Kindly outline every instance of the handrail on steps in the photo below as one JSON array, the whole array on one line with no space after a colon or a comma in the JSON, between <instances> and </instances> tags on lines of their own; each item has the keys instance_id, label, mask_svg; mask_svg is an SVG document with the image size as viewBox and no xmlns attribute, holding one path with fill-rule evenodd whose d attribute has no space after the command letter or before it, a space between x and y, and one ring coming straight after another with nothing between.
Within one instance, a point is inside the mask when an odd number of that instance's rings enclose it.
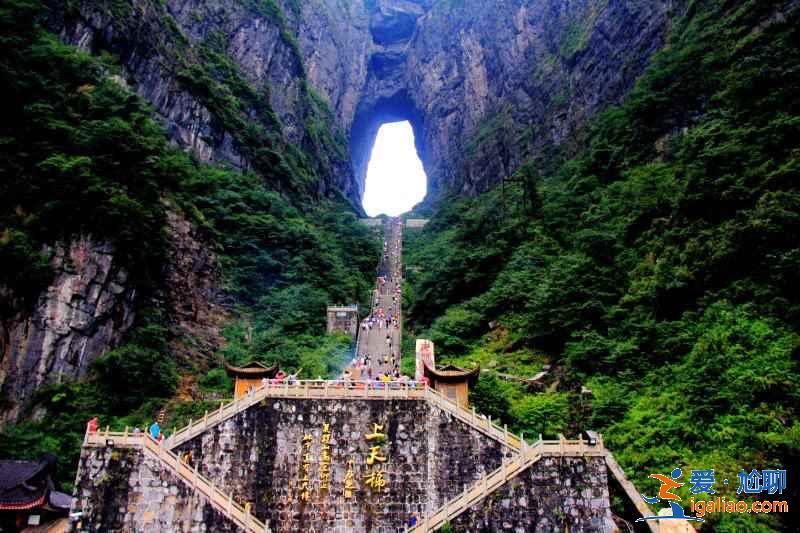
<instances>
[{"instance_id":1,"label":"handrail on steps","mask_svg":"<svg viewBox=\"0 0 800 533\"><path fill-rule=\"evenodd\" d=\"M108 428L104 431L98 431L87 433L85 438L84 445L90 447L106 446L140 448L154 458L158 460L161 465L170 469L197 493L205 498L221 513L246 531L253 533L270 532L268 522L263 522L251 514L248 510L233 499L232 495L224 492L211 481L199 472L197 466L193 468L181 460L174 452L167 448L164 441L158 442L146 433L132 433L127 431L121 432L110 432Z\"/></svg>"},{"instance_id":2,"label":"handrail on steps","mask_svg":"<svg viewBox=\"0 0 800 533\"><path fill-rule=\"evenodd\" d=\"M420 382L395 381L385 382L338 380L298 380L290 384L286 381L279 383L268 383L255 389L251 393L227 403L220 403L219 409L205 413L203 417L195 421L190 420L189 424L170 435L166 444L171 450L203 432L207 429L235 415L266 398L373 399L377 400L392 399L426 399L476 429L499 441L511 450L520 450L524 439L508 432L507 428L501 427L489 418L477 414L474 409L470 411L453 402L434 389Z\"/></svg>"},{"instance_id":3,"label":"handrail on steps","mask_svg":"<svg viewBox=\"0 0 800 533\"><path fill-rule=\"evenodd\" d=\"M426 517L410 531L429 531L440 527L446 522L456 517L467 508L473 505L504 484L510 479L530 466L544 456L585 456L606 457L606 451L600 439L594 446L583 439L572 439L544 440L540 439L533 444L524 446L521 452L508 462L504 456L500 467L469 486L461 493L448 500L430 515Z\"/></svg>"}]
</instances>

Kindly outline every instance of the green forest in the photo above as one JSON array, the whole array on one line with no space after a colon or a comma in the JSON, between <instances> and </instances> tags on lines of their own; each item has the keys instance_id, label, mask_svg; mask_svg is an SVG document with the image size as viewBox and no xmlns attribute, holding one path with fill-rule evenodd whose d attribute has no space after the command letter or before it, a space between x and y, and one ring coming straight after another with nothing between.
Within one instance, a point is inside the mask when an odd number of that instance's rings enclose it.
<instances>
[{"instance_id":1,"label":"green forest","mask_svg":"<svg viewBox=\"0 0 800 533\"><path fill-rule=\"evenodd\" d=\"M623 102L591 120L572 153L566 150L554 160L531 159L508 183L474 199L454 198L442 202L423 231L406 236L408 283L403 297L416 334L436 342L437 361L449 361L468 367L478 362L485 371L470 397L479 410L528 435L576 435L587 428L598 431L641 493L652 494L658 486L647 474L683 469L715 469L718 492L724 477L732 481L721 495L733 497L739 469L783 468L796 472L800 455L800 367L800 282L797 265L800 260L800 90L800 38L796 14L759 26L774 10L774 3L709 1L691 2L686 14L675 22L668 42ZM792 530L789 514L712 514L703 528L728 532ZM531 377L546 365L551 365L548 379L538 392L502 376ZM798 486L789 483L789 506L797 502ZM688 498L688 484L678 492Z\"/></svg>"},{"instance_id":2,"label":"green forest","mask_svg":"<svg viewBox=\"0 0 800 533\"><path fill-rule=\"evenodd\" d=\"M179 213L199 228L219 258L232 315L222 330L227 342L220 356L238 365L255 358L312 376L337 374L350 350L350 339L325 335L325 306L331 303L361 303L368 301L381 237L359 223L350 205L339 199L313 198L307 184L318 180L309 165L300 172L296 167L313 156L290 149L264 151L264 138L277 139L277 131L248 127L252 144L262 149L261 174L241 173L224 167L202 164L170 144L163 127L152 118L152 109L120 81L120 70L112 54L89 55L63 43L41 25L47 11L37 0L9 0L0 7L0 84L5 111L0 126L0 286L14 287L13 298L0 297L0 316L7 318L31 305L53 277L45 245L86 235L112 242L139 293L136 322L123 344L94 361L86 380L43 387L35 397L36 419L5 427L0 435L0 457L39 458L44 451L55 452L66 466L59 471L62 487L70 488L87 419L95 416L114 429L148 425L176 391L181 375L197 376L200 390L230 396L232 388L219 359L213 363L179 360L170 353L169 343L175 339L163 301L165 256L169 243L165 225L167 211ZM191 86L213 85L214 96L230 91L220 108L234 121L234 110L246 116L256 94L218 54L200 55L187 71L199 73ZM218 402L183 403L171 400L168 423L179 425ZM333 138L324 121L314 121L316 134ZM261 99L259 113L275 118ZM179 339L190 346L193 339Z\"/></svg>"}]
</instances>

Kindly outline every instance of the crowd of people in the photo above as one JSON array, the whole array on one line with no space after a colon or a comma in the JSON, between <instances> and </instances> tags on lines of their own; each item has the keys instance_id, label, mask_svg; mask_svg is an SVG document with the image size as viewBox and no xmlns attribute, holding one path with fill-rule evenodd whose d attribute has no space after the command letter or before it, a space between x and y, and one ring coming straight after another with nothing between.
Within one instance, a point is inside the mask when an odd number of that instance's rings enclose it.
<instances>
[{"instance_id":1,"label":"crowd of people","mask_svg":"<svg viewBox=\"0 0 800 533\"><path fill-rule=\"evenodd\" d=\"M415 385L411 379L401 374L400 367L401 312L402 271L401 262L402 240L402 220L396 219L390 222L386 232L381 260L379 265L370 313L362 322L360 326L358 349L356 357L344 372L345 379L380 383L398 381Z\"/></svg>"}]
</instances>

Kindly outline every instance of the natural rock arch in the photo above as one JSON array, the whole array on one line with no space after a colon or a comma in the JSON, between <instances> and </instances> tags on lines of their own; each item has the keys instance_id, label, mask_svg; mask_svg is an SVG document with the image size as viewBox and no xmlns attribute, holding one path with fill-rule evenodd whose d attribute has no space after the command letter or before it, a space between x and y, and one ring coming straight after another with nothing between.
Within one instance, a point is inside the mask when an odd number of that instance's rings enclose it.
<instances>
[{"instance_id":1,"label":"natural rock arch","mask_svg":"<svg viewBox=\"0 0 800 533\"><path fill-rule=\"evenodd\" d=\"M349 140L353 174L350 196L359 207L363 196L369 155L381 123L409 119L414 131L417 151L428 178L427 200L435 200L443 194L477 195L494 186L542 148L562 143L591 116L607 105L621 99L663 41L670 1L662 0L633 4L619 0L610 0L602 9L592 0L515 0L499 3L480 0L443 1L423 0L368 0L359 5L350 4L348 27L330 17L340 6L337 0L324 0L330 7L316 33L300 34L300 44L311 67L311 83L327 95ZM339 54L337 60L323 59L315 47Z\"/></svg>"},{"instance_id":2,"label":"natural rock arch","mask_svg":"<svg viewBox=\"0 0 800 533\"><path fill-rule=\"evenodd\" d=\"M412 126L417 154L422 162L427 174L428 169L425 165L425 154L423 141L424 135L424 129L420 114L404 90L388 98L382 98L359 111L354 122L350 142L354 173L359 187L359 196L363 198L366 176L372 148L381 125L391 122L408 121Z\"/></svg>"}]
</instances>

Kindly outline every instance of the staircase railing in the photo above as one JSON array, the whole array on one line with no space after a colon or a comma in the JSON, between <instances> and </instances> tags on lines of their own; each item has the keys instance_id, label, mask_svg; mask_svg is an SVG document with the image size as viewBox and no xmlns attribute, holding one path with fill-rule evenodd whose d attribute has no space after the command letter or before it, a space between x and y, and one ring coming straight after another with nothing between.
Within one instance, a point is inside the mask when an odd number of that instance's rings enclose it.
<instances>
[{"instance_id":1,"label":"staircase railing","mask_svg":"<svg viewBox=\"0 0 800 533\"><path fill-rule=\"evenodd\" d=\"M405 400L425 399L426 387L420 383L411 384L402 381L382 382L373 381L321 380L298 380L291 384L286 381L276 384L269 383L253 390L251 393L227 403L221 403L219 409L205 413L202 418L190 423L170 436L166 442L168 448L173 449L204 432L209 428L226 420L267 398L312 399L355 399L378 400L396 399Z\"/></svg>"},{"instance_id":2,"label":"staircase railing","mask_svg":"<svg viewBox=\"0 0 800 533\"><path fill-rule=\"evenodd\" d=\"M498 441L514 451L519 451L522 439L487 418L477 414L474 409L468 410L455 403L433 389L415 381L413 385L405 381L379 382L375 381L319 380L300 380L290 384L286 381L276 384L269 383L254 390L249 394L228 403L221 403L219 409L205 413L203 417L190 423L170 436L165 444L171 450L209 429L267 398L314 399L355 399L378 400L398 399L407 400L427 400L477 430Z\"/></svg>"},{"instance_id":3,"label":"staircase railing","mask_svg":"<svg viewBox=\"0 0 800 533\"><path fill-rule=\"evenodd\" d=\"M167 448L163 443L159 443L145 433L111 432L107 431L101 432L87 433L84 445L90 447L101 447L111 445L115 447L140 448L151 457L157 459L162 466L167 468L173 472L196 493L204 498L221 513L238 526L251 533L269 532L268 523L262 522L232 498L231 494L224 492L217 487L207 478L198 472L197 466L192 467L180 460L178 456Z\"/></svg>"},{"instance_id":4,"label":"staircase railing","mask_svg":"<svg viewBox=\"0 0 800 533\"><path fill-rule=\"evenodd\" d=\"M469 411L460 405L448 399L433 388L426 387L426 399L438 407L446 411L458 419L477 430L498 441L514 451L518 451L521 447L523 442L523 436L517 436L509 432L506 426L502 427L492 421L491 417L485 417L477 413L474 408Z\"/></svg>"},{"instance_id":5,"label":"staircase railing","mask_svg":"<svg viewBox=\"0 0 800 533\"><path fill-rule=\"evenodd\" d=\"M608 468L612 474L617 480L642 517L648 516L652 515L652 511L644 501L639 493L628 479L622 468L617 462L609 450L606 450L606 463ZM650 520L644 522L653 533L658 533L658 526L654 523L655 521Z\"/></svg>"},{"instance_id":6,"label":"staircase railing","mask_svg":"<svg viewBox=\"0 0 800 533\"><path fill-rule=\"evenodd\" d=\"M521 452L509 461L504 460L500 467L470 486L460 494L448 500L430 516L423 517L423 520L409 531L432 531L442 527L445 523L453 519L500 487L513 477L520 473L545 456L577 456L584 457L588 456L605 457L605 450L601 441L593 445L581 439L577 440L540 440L530 446L523 443Z\"/></svg>"}]
</instances>

